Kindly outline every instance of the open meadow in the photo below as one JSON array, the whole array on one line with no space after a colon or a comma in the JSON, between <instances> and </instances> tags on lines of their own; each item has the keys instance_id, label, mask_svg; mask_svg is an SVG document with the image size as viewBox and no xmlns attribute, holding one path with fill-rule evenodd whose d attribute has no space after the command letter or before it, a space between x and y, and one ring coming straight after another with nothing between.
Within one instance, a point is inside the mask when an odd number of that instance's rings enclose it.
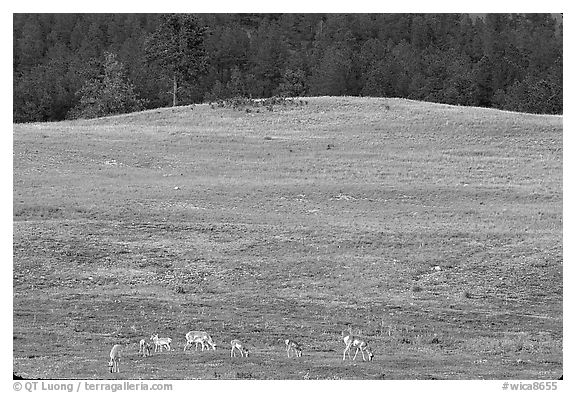
<instances>
[{"instance_id":1,"label":"open meadow","mask_svg":"<svg viewBox=\"0 0 576 393\"><path fill-rule=\"evenodd\" d=\"M307 97L307 104L279 106L258 112L200 105L161 109L100 119L13 125L13 319L13 373L30 378L145 379L556 379L563 373L562 310L562 116L524 114L396 99ZM342 360L344 345L340 332L351 330L368 341L375 355L373 362ZM143 358L138 355L138 341L154 334L172 338L174 350ZM183 351L187 331L206 330L218 345L216 351ZM116 343L127 344L118 374L108 373L109 350ZM245 341L251 353L250 358L230 358L230 339ZM302 358L286 357L284 341L288 337L303 346Z\"/></svg>"}]
</instances>

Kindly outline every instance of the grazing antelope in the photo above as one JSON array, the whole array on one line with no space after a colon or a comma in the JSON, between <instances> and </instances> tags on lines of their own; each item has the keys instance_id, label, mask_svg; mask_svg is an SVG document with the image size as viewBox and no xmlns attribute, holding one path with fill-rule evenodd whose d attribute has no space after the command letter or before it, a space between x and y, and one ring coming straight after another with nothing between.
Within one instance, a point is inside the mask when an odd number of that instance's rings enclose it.
<instances>
[{"instance_id":1,"label":"grazing antelope","mask_svg":"<svg viewBox=\"0 0 576 393\"><path fill-rule=\"evenodd\" d=\"M170 345L171 341L172 342L171 338L159 338L158 334L154 334L150 339L154 342L155 346L155 350L154 352L162 351L164 347L169 351L171 350Z\"/></svg>"},{"instance_id":2,"label":"grazing antelope","mask_svg":"<svg viewBox=\"0 0 576 393\"><path fill-rule=\"evenodd\" d=\"M214 351L216 350L216 346L212 339L206 332L200 331L191 331L186 334L187 343L184 347L184 351L193 344L195 344L195 349L198 350L198 344L201 344L202 351L204 351L205 345L208 350L210 345Z\"/></svg>"},{"instance_id":3,"label":"grazing antelope","mask_svg":"<svg viewBox=\"0 0 576 393\"><path fill-rule=\"evenodd\" d=\"M235 357L235 351L236 349L240 351L241 357L247 356L245 357L249 357L249 352L247 348L242 344L240 340L236 339L235 339L231 341L231 357Z\"/></svg>"},{"instance_id":4,"label":"grazing antelope","mask_svg":"<svg viewBox=\"0 0 576 393\"><path fill-rule=\"evenodd\" d=\"M141 339L139 343L139 352L137 353L141 353L143 357L151 356L151 344L146 342L144 339Z\"/></svg>"},{"instance_id":5,"label":"grazing antelope","mask_svg":"<svg viewBox=\"0 0 576 393\"><path fill-rule=\"evenodd\" d=\"M359 350L362 353L363 361L365 361L364 351L368 356L368 361L372 361L374 356L368 344L364 341L350 334L346 335L342 334L344 336L343 340L346 346L343 356L343 360L345 360L346 354L347 352L350 360L350 349L355 346L356 352L352 360L355 360Z\"/></svg>"},{"instance_id":6,"label":"grazing antelope","mask_svg":"<svg viewBox=\"0 0 576 393\"><path fill-rule=\"evenodd\" d=\"M123 346L119 344L115 344L110 352L110 360L108 364L110 373L115 373L119 372L119 368L121 353Z\"/></svg>"},{"instance_id":7,"label":"grazing antelope","mask_svg":"<svg viewBox=\"0 0 576 393\"><path fill-rule=\"evenodd\" d=\"M302 350L301 345L294 341L289 339L286 339L285 341L287 354L289 358L290 356L290 350L294 350L296 357L301 357L302 355Z\"/></svg>"}]
</instances>

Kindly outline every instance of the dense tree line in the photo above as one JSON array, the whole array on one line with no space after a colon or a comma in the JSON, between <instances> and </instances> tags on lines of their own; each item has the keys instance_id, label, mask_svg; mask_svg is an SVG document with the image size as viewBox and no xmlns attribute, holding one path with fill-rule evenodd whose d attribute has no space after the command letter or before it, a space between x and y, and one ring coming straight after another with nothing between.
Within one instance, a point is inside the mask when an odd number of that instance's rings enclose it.
<instances>
[{"instance_id":1,"label":"dense tree line","mask_svg":"<svg viewBox=\"0 0 576 393\"><path fill-rule=\"evenodd\" d=\"M488 14L481 16L465 14L208 14L186 15L134 14L13 14L13 45L14 121L49 121L80 117L90 117L169 105L194 103L238 96L257 97L312 95L344 95L407 98L453 104L491 107L537 113L562 113L563 54L561 17L550 14Z\"/></svg>"}]
</instances>

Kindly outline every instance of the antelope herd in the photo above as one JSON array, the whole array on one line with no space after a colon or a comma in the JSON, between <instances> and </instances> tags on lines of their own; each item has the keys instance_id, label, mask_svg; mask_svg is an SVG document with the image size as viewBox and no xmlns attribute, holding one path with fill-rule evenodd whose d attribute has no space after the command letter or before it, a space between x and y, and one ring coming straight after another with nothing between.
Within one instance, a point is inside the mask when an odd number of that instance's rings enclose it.
<instances>
[{"instance_id":1,"label":"antelope herd","mask_svg":"<svg viewBox=\"0 0 576 393\"><path fill-rule=\"evenodd\" d=\"M355 360L359 351L362 355L363 361L366 361L366 354L368 361L372 361L374 357L372 350L366 341L358 337L342 332L342 336L345 347L342 360L346 360L346 353L351 358L350 353L351 349L356 348L356 352L352 360ZM151 342L146 342L145 338L140 340L138 353L143 357L148 357L152 355L152 345L154 345L154 352L161 352L165 349L168 351L175 351L171 346L172 339L167 337L160 338L158 334L155 334L150 337ZM190 331L185 335L186 341L183 352L195 345L195 351L201 344L201 351L208 350L216 350L216 345L209 334L204 331ZM110 353L109 370L112 374L120 371L119 368L121 353L124 346L119 344L115 344ZM236 352L239 352L241 357L248 357L250 352L244 343L238 339L234 339L230 341L231 348L230 357L236 357ZM302 357L302 345L291 339L285 339L287 357L289 358L292 351L296 357Z\"/></svg>"}]
</instances>

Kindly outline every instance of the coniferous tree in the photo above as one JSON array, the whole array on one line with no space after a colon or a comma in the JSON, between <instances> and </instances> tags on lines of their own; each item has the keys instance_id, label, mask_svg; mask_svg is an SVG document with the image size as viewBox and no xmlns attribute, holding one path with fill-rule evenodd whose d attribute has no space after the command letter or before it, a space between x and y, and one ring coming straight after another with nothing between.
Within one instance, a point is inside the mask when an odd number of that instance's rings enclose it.
<instances>
[{"instance_id":1,"label":"coniferous tree","mask_svg":"<svg viewBox=\"0 0 576 393\"><path fill-rule=\"evenodd\" d=\"M172 106L177 105L179 83L197 80L200 75L205 72L207 59L205 54L204 39L206 28L200 25L192 15L183 14L162 15L158 28L149 38L146 42L146 58L148 62L157 64L172 78Z\"/></svg>"},{"instance_id":2,"label":"coniferous tree","mask_svg":"<svg viewBox=\"0 0 576 393\"><path fill-rule=\"evenodd\" d=\"M50 99L47 89L46 90L44 67L38 66L21 76L14 78L13 101L13 122L47 121L48 119L46 115L48 103Z\"/></svg>"},{"instance_id":3,"label":"coniferous tree","mask_svg":"<svg viewBox=\"0 0 576 393\"><path fill-rule=\"evenodd\" d=\"M303 70L299 69L294 70L292 69L287 69L284 74L283 80L278 89L281 96L294 97L300 96L304 96L307 90L306 85L306 76Z\"/></svg>"},{"instance_id":4,"label":"coniferous tree","mask_svg":"<svg viewBox=\"0 0 576 393\"><path fill-rule=\"evenodd\" d=\"M26 20L22 28L21 37L17 41L17 46L20 68L24 70L29 70L41 63L45 50L46 44L44 40L44 33L39 19L34 15L30 15Z\"/></svg>"},{"instance_id":5,"label":"coniferous tree","mask_svg":"<svg viewBox=\"0 0 576 393\"><path fill-rule=\"evenodd\" d=\"M238 67L234 67L231 73L231 77L226 87L229 94L233 97L243 97L246 95L246 91L242 75Z\"/></svg>"},{"instance_id":6,"label":"coniferous tree","mask_svg":"<svg viewBox=\"0 0 576 393\"><path fill-rule=\"evenodd\" d=\"M323 55L316 67L314 68L311 79L311 91L313 95L345 95L347 90L347 86L352 67L352 61L349 50L337 45L332 45L325 50Z\"/></svg>"},{"instance_id":7,"label":"coniferous tree","mask_svg":"<svg viewBox=\"0 0 576 393\"><path fill-rule=\"evenodd\" d=\"M97 18L93 18L90 22L87 30L84 34L78 51L80 58L86 60L98 58L106 47L106 36L101 21Z\"/></svg>"},{"instance_id":8,"label":"coniferous tree","mask_svg":"<svg viewBox=\"0 0 576 393\"><path fill-rule=\"evenodd\" d=\"M287 49L284 43L279 26L274 22L264 22L259 28L255 35L254 39L251 43L251 57L250 64L252 71L259 85L261 96L268 97L273 95L282 80L284 70L287 57Z\"/></svg>"}]
</instances>

